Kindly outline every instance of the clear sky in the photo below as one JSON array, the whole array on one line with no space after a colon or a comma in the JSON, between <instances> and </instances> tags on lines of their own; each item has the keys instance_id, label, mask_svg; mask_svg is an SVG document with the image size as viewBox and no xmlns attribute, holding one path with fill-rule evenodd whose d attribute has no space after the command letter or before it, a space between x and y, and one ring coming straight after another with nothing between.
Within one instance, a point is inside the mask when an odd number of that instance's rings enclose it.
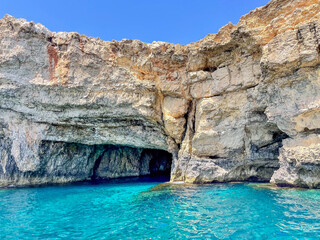
<instances>
[{"instance_id":1,"label":"clear sky","mask_svg":"<svg viewBox=\"0 0 320 240\"><path fill-rule=\"evenodd\" d=\"M186 44L199 40L211 33L216 33L223 26L230 22L236 24L241 16L258 7L266 4L269 0L55 0L51 1L43 0L0 0L0 19L7 13L18 18L24 18L30 21L39 22L46 26L50 31L58 31L77 32L88 36L99 37L104 40L138 39L145 42L164 41L173 43Z\"/></svg>"}]
</instances>

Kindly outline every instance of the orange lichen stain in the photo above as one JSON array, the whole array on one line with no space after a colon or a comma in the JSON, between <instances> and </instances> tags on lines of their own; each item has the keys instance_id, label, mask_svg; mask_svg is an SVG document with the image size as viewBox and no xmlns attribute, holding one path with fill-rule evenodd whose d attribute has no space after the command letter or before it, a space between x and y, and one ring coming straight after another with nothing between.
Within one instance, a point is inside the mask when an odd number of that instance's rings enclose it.
<instances>
[{"instance_id":1,"label":"orange lichen stain","mask_svg":"<svg viewBox=\"0 0 320 240\"><path fill-rule=\"evenodd\" d=\"M177 81L178 80L177 76L175 76L173 72L168 72L166 75L166 79L171 82L173 81Z\"/></svg>"},{"instance_id":2,"label":"orange lichen stain","mask_svg":"<svg viewBox=\"0 0 320 240\"><path fill-rule=\"evenodd\" d=\"M134 76L135 76L140 80L153 80L157 77L157 73L148 68L141 66L134 65L134 63L130 58L126 57L119 57L117 58L116 59L116 63L117 65L125 68L130 69L130 70Z\"/></svg>"},{"instance_id":3,"label":"orange lichen stain","mask_svg":"<svg viewBox=\"0 0 320 240\"><path fill-rule=\"evenodd\" d=\"M55 69L58 63L58 55L56 50L54 46L50 44L47 47L47 52L49 59L49 70L50 80L52 80L52 81L56 79L55 74Z\"/></svg>"},{"instance_id":4,"label":"orange lichen stain","mask_svg":"<svg viewBox=\"0 0 320 240\"><path fill-rule=\"evenodd\" d=\"M136 77L141 80L155 80L157 77L157 73L152 71L149 71L139 66L137 66L133 65L132 67L131 65L131 70Z\"/></svg>"},{"instance_id":5,"label":"orange lichen stain","mask_svg":"<svg viewBox=\"0 0 320 240\"><path fill-rule=\"evenodd\" d=\"M167 50L167 47L163 45L161 46L160 47L161 51L164 52Z\"/></svg>"},{"instance_id":6,"label":"orange lichen stain","mask_svg":"<svg viewBox=\"0 0 320 240\"><path fill-rule=\"evenodd\" d=\"M130 58L126 57L118 57L117 59L116 57L116 62L118 66L124 67L127 68L125 67L130 67L132 64L132 62Z\"/></svg>"},{"instance_id":7,"label":"orange lichen stain","mask_svg":"<svg viewBox=\"0 0 320 240\"><path fill-rule=\"evenodd\" d=\"M62 84L66 84L68 82L69 78L69 69L70 63L65 61L63 63L65 64L59 64L59 66L60 67L56 68L56 72L57 70L59 77L59 83Z\"/></svg>"}]
</instances>

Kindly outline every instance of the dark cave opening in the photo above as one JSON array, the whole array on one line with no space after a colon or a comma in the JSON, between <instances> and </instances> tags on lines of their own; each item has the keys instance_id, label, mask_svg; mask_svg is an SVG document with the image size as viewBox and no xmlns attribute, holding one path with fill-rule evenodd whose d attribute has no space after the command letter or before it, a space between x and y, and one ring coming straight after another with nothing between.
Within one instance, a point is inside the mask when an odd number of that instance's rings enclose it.
<instances>
[{"instance_id":1,"label":"dark cave opening","mask_svg":"<svg viewBox=\"0 0 320 240\"><path fill-rule=\"evenodd\" d=\"M151 181L159 181L164 182L170 180L172 160L172 154L164 150L141 148L119 145L102 144L96 145L90 145L78 143L74 143L53 141L42 141L38 150L39 160L37 170L33 171L21 172L15 164L11 168L9 163L16 163L12 158L8 164L7 174L15 175L29 179L37 183L40 181L44 183L59 183L89 181L96 182L127 178L129 180L136 181L135 178L145 177Z\"/></svg>"},{"instance_id":2,"label":"dark cave opening","mask_svg":"<svg viewBox=\"0 0 320 240\"><path fill-rule=\"evenodd\" d=\"M157 149L145 149L126 146L108 145L100 145L96 147L96 151L100 151L95 160L92 172L91 180L98 180L118 178L129 177L137 177L146 176L156 178L161 178L169 182L170 178L172 161L172 154L166 151Z\"/></svg>"},{"instance_id":3,"label":"dark cave opening","mask_svg":"<svg viewBox=\"0 0 320 240\"><path fill-rule=\"evenodd\" d=\"M203 68L203 71L208 72L213 72L217 70L217 67L212 67L206 66L208 67Z\"/></svg>"},{"instance_id":4,"label":"dark cave opening","mask_svg":"<svg viewBox=\"0 0 320 240\"><path fill-rule=\"evenodd\" d=\"M168 152L163 150L151 149L146 149L145 148L144 153L151 156L150 163L149 161L149 166L150 176L155 177L166 177L170 178L172 161L172 154Z\"/></svg>"}]
</instances>

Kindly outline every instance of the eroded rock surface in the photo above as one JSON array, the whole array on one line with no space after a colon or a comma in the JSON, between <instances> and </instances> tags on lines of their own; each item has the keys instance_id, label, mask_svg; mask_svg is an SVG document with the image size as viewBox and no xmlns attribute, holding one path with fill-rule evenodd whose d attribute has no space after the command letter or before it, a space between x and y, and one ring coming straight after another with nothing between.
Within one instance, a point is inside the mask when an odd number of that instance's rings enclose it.
<instances>
[{"instance_id":1,"label":"eroded rock surface","mask_svg":"<svg viewBox=\"0 0 320 240\"><path fill-rule=\"evenodd\" d=\"M216 34L212 34L197 42L186 45L176 45L163 42L145 43L135 40L127 40L107 42L75 33L53 33L41 25L7 15L0 20L0 186L77 181L95 178L105 178L144 175L159 171L167 172L172 158L171 180L197 183L235 181L270 181L282 185L309 187L319 187L318 157L320 118L320 0L273 0L265 6L257 9L242 17L237 25L227 24Z\"/></svg>"},{"instance_id":2,"label":"eroded rock surface","mask_svg":"<svg viewBox=\"0 0 320 240\"><path fill-rule=\"evenodd\" d=\"M292 139L285 140L279 156L280 162L280 169L275 172L272 177L271 182L275 183L280 186L293 186L315 188L320 188L320 178L319 180L320 172L320 136L317 134L312 134L308 136L303 136Z\"/></svg>"}]
</instances>

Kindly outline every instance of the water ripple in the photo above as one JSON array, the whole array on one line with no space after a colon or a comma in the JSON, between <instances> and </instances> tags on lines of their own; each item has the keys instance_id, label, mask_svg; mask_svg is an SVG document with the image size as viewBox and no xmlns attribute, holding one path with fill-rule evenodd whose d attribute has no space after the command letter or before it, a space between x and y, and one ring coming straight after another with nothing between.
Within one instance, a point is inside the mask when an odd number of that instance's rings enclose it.
<instances>
[{"instance_id":1,"label":"water ripple","mask_svg":"<svg viewBox=\"0 0 320 240\"><path fill-rule=\"evenodd\" d=\"M252 187L248 184L217 184L200 186L179 184L173 185L154 182L138 182L126 183L70 185L40 188L28 188L0 190L0 239L184 239L188 238L195 239L313 239L320 235L320 191L315 190L269 189L260 189Z\"/></svg>"}]
</instances>

